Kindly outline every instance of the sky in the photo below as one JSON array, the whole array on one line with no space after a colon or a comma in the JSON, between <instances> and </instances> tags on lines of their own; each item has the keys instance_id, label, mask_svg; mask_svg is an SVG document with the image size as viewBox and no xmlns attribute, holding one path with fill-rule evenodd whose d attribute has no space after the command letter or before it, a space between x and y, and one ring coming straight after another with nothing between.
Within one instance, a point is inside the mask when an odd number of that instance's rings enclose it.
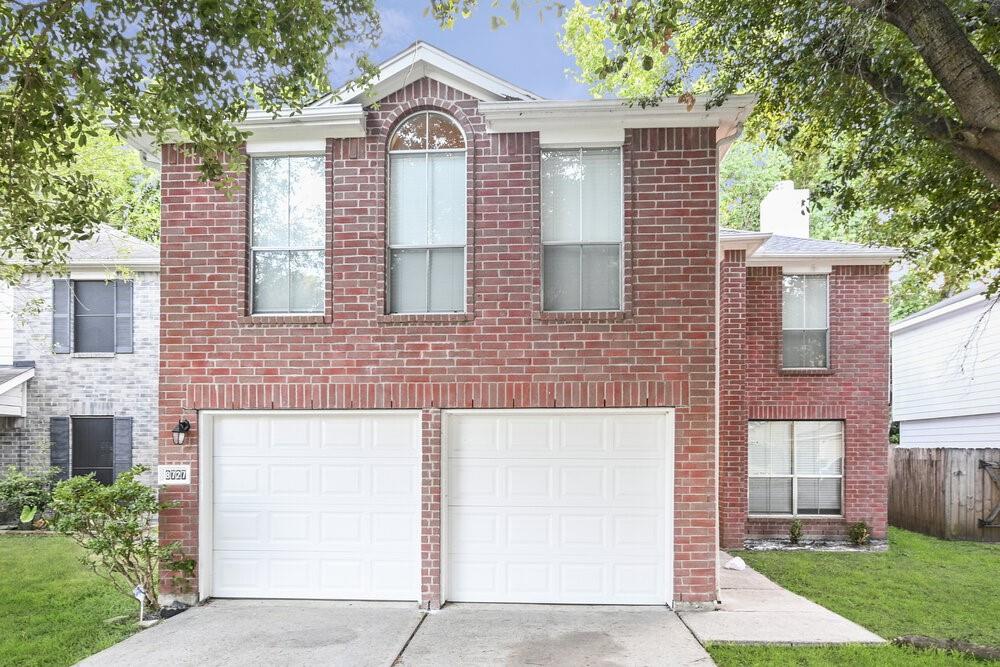
<instances>
[{"instance_id":1,"label":"sky","mask_svg":"<svg viewBox=\"0 0 1000 667\"><path fill-rule=\"evenodd\" d=\"M377 0L382 21L383 35L381 42L370 54L375 63L381 62L403 50L417 40L425 41L492 74L546 98L555 99L585 99L590 97L585 86L574 81L568 70L575 70L574 60L561 52L557 43L557 34L561 29L561 18L550 12L540 22L537 12L526 9L518 22L509 14L502 14L509 20L506 27L491 30L490 19L495 12L485 0L469 19L457 19L454 29L444 30L431 18L423 15L426 0ZM334 66L332 81L336 87L347 78L348 72Z\"/></svg>"}]
</instances>

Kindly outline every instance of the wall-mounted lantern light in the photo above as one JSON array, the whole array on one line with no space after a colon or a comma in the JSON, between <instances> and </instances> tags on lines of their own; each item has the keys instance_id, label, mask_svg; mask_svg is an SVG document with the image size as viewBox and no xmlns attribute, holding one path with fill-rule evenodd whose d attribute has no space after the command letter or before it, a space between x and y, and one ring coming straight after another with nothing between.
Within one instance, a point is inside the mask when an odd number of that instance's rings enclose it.
<instances>
[{"instance_id":1,"label":"wall-mounted lantern light","mask_svg":"<svg viewBox=\"0 0 1000 667\"><path fill-rule=\"evenodd\" d=\"M182 445L187 434L191 427L190 422L186 419L182 418L172 430L173 443L176 445Z\"/></svg>"}]
</instances>

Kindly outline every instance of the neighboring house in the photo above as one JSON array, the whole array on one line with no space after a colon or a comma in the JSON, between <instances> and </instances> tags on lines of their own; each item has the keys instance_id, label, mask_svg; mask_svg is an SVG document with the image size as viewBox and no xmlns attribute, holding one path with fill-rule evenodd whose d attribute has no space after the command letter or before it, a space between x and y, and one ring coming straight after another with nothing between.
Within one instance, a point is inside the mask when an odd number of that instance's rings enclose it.
<instances>
[{"instance_id":1,"label":"neighboring house","mask_svg":"<svg viewBox=\"0 0 1000 667\"><path fill-rule=\"evenodd\" d=\"M894 421L899 421L900 446L981 448L1000 447L1000 316L995 299L987 299L985 283L974 287L892 324L892 412Z\"/></svg>"},{"instance_id":2,"label":"neighboring house","mask_svg":"<svg viewBox=\"0 0 1000 667\"><path fill-rule=\"evenodd\" d=\"M57 465L64 476L94 473L101 482L111 482L116 474L134 464L156 466L157 392L159 345L159 252L156 247L103 225L91 240L72 242L68 258L68 275L48 275L26 272L19 284L3 288L0 316L0 381L21 371L0 385L0 404L4 411L18 402L17 414L6 413L0 433L0 463L31 471Z\"/></svg>"},{"instance_id":3,"label":"neighboring house","mask_svg":"<svg viewBox=\"0 0 1000 667\"><path fill-rule=\"evenodd\" d=\"M191 466L192 484L162 487L162 497L180 504L160 515L160 539L180 542L198 562L198 597L413 599L431 609L446 601L710 604L718 598L717 549L749 538L785 533L794 514L805 519L807 532L844 536L847 522L865 519L884 537L888 408L888 268L894 251L761 233L719 232L717 218L718 162L753 101L739 96L708 111L670 102L649 109L606 100L551 102L419 42L383 65L374 86L319 103L288 119L253 112L247 120L249 165L230 194L201 181L197 163L173 144L162 147L160 463ZM801 196L782 191L793 212L769 217L804 237ZM193 425L184 442L174 445L169 432L183 418ZM165 577L164 591L181 594Z\"/></svg>"}]
</instances>

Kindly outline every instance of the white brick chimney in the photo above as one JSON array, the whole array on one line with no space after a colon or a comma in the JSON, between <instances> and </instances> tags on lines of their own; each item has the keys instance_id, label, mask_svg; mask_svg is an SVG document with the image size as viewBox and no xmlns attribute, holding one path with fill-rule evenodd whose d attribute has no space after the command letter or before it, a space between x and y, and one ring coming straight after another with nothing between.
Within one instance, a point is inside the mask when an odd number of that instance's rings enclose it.
<instances>
[{"instance_id":1,"label":"white brick chimney","mask_svg":"<svg viewBox=\"0 0 1000 667\"><path fill-rule=\"evenodd\" d=\"M802 238L809 238L809 213L808 206L810 193L810 189L796 189L792 180L779 181L769 193L765 196L760 205L760 231L778 235Z\"/></svg>"}]
</instances>

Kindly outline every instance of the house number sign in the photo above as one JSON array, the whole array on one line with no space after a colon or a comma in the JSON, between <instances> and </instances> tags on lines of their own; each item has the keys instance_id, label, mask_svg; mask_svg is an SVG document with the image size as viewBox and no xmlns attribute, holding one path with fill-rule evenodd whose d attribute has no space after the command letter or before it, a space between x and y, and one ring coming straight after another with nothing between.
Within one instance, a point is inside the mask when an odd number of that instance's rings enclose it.
<instances>
[{"instance_id":1,"label":"house number sign","mask_svg":"<svg viewBox=\"0 0 1000 667\"><path fill-rule=\"evenodd\" d=\"M167 485L190 485L190 464L170 464L168 465L158 465L158 484L162 486Z\"/></svg>"}]
</instances>

